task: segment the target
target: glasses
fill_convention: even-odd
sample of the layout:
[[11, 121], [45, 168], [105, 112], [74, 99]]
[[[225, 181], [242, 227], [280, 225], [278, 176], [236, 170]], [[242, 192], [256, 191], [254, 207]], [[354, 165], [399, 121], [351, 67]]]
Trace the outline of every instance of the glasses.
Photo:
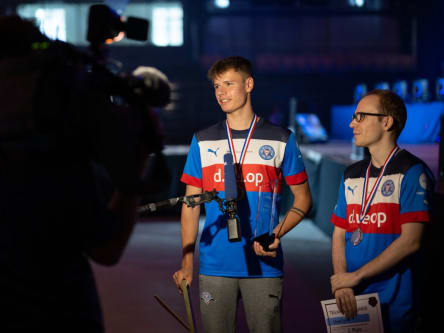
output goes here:
[[367, 115], [370, 116], [387, 116], [386, 114], [378, 113], [371, 113], [361, 112], [357, 112], [352, 115], [352, 121], [355, 120], [358, 122], [360, 122], [364, 120]]

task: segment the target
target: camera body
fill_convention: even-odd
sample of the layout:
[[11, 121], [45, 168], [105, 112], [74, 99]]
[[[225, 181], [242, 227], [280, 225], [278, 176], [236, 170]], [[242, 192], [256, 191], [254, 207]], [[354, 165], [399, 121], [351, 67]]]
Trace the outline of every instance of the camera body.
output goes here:
[[4, 107], [0, 115], [0, 139], [2, 156], [11, 163], [28, 162], [32, 164], [37, 160], [46, 158], [71, 163], [83, 160], [96, 162], [104, 166], [116, 188], [129, 192], [145, 192], [146, 186], [140, 165], [150, 153], [160, 155], [163, 147], [163, 136], [154, 108], [166, 106], [170, 100], [170, 86], [167, 78], [152, 71], [144, 71], [138, 75], [128, 74], [116, 75], [105, 67], [103, 54], [97, 53], [102, 49], [101, 40], [93, 40], [91, 45], [92, 55], [81, 52], [68, 43], [49, 40], [30, 22], [14, 16], [1, 18], [0, 27], [10, 39], [11, 43], [0, 58], [0, 97], [4, 102]]

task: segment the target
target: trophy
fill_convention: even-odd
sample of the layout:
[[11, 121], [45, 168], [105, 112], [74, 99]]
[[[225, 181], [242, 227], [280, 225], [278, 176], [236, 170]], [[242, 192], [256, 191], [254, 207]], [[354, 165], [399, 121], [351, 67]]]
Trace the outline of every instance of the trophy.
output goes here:
[[278, 180], [276, 179], [273, 183], [261, 184], [258, 191], [258, 202], [256, 216], [256, 224], [253, 241], [259, 242], [265, 251], [274, 251], [268, 248], [275, 240], [275, 235], [273, 230], [279, 222], [278, 219], [276, 206], [276, 202], [278, 186]]

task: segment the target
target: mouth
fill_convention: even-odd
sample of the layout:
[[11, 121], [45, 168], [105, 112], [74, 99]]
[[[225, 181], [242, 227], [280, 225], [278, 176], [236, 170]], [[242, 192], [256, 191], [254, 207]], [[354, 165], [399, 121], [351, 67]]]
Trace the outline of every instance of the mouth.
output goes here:
[[221, 105], [225, 104], [229, 102], [229, 99], [220, 99], [219, 102], [220, 106]]

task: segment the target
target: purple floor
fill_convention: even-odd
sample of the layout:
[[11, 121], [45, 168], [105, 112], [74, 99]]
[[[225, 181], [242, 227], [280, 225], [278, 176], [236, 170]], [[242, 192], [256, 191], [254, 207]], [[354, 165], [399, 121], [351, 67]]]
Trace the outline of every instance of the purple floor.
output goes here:
[[[184, 328], [163, 308], [155, 300], [154, 295], [158, 296], [186, 322], [187, 320], [183, 297], [178, 294], [171, 277], [180, 264], [180, 227], [178, 221], [161, 222], [147, 221], [138, 224], [125, 254], [120, 264], [114, 268], [94, 267], [105, 319], [107, 333], [186, 332]], [[329, 286], [329, 277], [331, 273], [330, 239], [308, 220], [303, 222], [283, 238], [285, 261], [284, 300], [284, 332], [326, 332], [320, 301], [331, 298]], [[200, 328], [197, 284], [193, 283], [191, 289], [191, 299], [197, 319], [197, 328]], [[248, 332], [242, 309], [240, 308], [238, 314], [239, 318], [238, 332]]]

